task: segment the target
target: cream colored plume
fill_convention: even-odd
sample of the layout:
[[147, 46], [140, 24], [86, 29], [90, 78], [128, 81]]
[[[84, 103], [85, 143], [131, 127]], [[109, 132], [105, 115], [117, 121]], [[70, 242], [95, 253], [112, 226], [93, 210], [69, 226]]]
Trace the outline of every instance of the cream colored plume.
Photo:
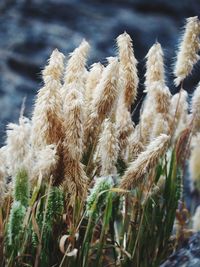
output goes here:
[[119, 66], [117, 58], [115, 58], [105, 69], [103, 72], [102, 77], [98, 85], [97, 86], [92, 104], [92, 108], [93, 112], [97, 114], [101, 122], [104, 118], [109, 115], [112, 110], [114, 104], [115, 104], [118, 94], [118, 82], [119, 70]]
[[6, 145], [4, 148], [4, 152], [6, 157], [6, 161], [8, 169], [9, 175], [16, 175], [17, 171], [22, 168], [27, 168], [28, 170], [28, 166], [30, 155], [30, 145], [31, 125], [29, 119], [28, 119], [24, 117], [20, 117], [19, 122], [19, 124], [14, 124], [12, 123], [8, 124], [6, 132], [7, 137], [6, 140]]
[[[4, 202], [6, 195], [6, 181], [4, 180], [0, 177], [0, 208], [4, 206]], [[1, 172], [0, 175], [1, 177]]]
[[64, 61], [65, 57], [62, 53], [57, 50], [59, 49], [55, 49], [52, 53], [49, 60], [49, 63], [42, 72], [43, 76], [43, 79], [45, 83], [47, 83], [53, 79], [61, 82], [62, 76], [63, 78], [64, 65]]
[[48, 145], [43, 148], [43, 149], [35, 151], [36, 150], [32, 150], [31, 160], [31, 164], [28, 169], [29, 176], [32, 183], [34, 184], [37, 180], [40, 175], [41, 175], [42, 178], [50, 179], [49, 178], [51, 174], [55, 169], [56, 165], [58, 161], [57, 148], [56, 146], [52, 144], [53, 145]]
[[91, 67], [90, 72], [89, 70], [88, 76], [86, 82], [85, 98], [86, 104], [88, 106], [88, 110], [93, 98], [94, 92], [96, 88], [96, 87], [99, 82], [101, 78], [104, 67], [103, 66], [99, 61], [98, 63], [94, 63]]
[[77, 87], [79, 83], [74, 81], [72, 88], [67, 92], [66, 97], [64, 101], [64, 105], [63, 109], [64, 111], [64, 125], [65, 137], [63, 142], [64, 154], [64, 180], [62, 184], [66, 194], [67, 202], [67, 206], [73, 206], [77, 197], [83, 200], [86, 196], [87, 188], [87, 178], [83, 166], [80, 162], [82, 157], [83, 149], [83, 105], [84, 103], [83, 98], [83, 94], [79, 91]]
[[164, 70], [163, 51], [161, 46], [157, 41], [150, 49], [147, 54], [146, 57], [147, 61], [146, 62], [145, 86], [147, 91], [149, 90], [149, 86], [151, 86], [153, 82], [163, 82], [164, 84], [165, 79]]
[[192, 99], [192, 106], [191, 110], [192, 112], [193, 128], [193, 132], [196, 133], [194, 132], [199, 132], [200, 130], [200, 83], [199, 83], [195, 91], [194, 92]]
[[92, 140], [100, 127], [103, 121], [106, 117], [109, 117], [113, 111], [115, 107], [118, 96], [118, 86], [119, 68], [118, 61], [119, 60], [115, 59], [104, 69], [101, 79], [96, 88], [93, 100], [91, 106], [91, 112], [87, 119], [85, 123], [85, 136], [84, 140], [86, 144], [90, 139]]
[[[140, 141], [141, 141], [143, 145], [145, 145], [149, 142], [151, 134], [151, 131], [153, 126], [156, 113], [155, 112], [155, 108], [152, 104], [151, 106], [147, 104], [148, 99], [146, 98], [144, 102], [143, 106], [141, 110], [140, 121], [139, 125], [140, 129]], [[149, 103], [150, 105], [150, 102]]]
[[190, 174], [192, 181], [196, 188], [200, 191], [200, 156], [200, 133], [196, 134], [198, 135], [192, 137], [191, 144], [191, 153], [189, 162], [189, 166]]
[[88, 54], [90, 48], [89, 43], [85, 40], [83, 40], [79, 46], [70, 54], [70, 57], [67, 63], [67, 64], [64, 77], [64, 84], [61, 90], [62, 97], [65, 98], [65, 96], [69, 89], [70, 84], [78, 82], [80, 86], [79, 90], [83, 93], [84, 93], [84, 85], [86, 78], [87, 74], [86, 76], [87, 71], [85, 67]]
[[147, 146], [146, 150], [141, 153], [136, 160], [131, 163], [121, 180], [120, 188], [127, 190], [133, 189], [143, 182], [144, 179], [149, 170], [153, 168], [164, 154], [168, 148], [170, 137], [164, 134], [163, 134], [159, 136], [154, 140]]
[[[61, 87], [60, 78], [62, 78], [54, 74], [57, 73], [61, 74], [62, 71], [58, 68], [59, 62], [56, 61], [56, 64], [54, 64], [53, 56], [51, 56], [49, 63], [43, 72], [44, 74], [44, 80], [45, 84], [38, 92], [33, 113], [32, 120], [32, 143], [35, 148], [42, 148], [49, 144], [53, 144], [57, 145], [63, 136], [62, 123], [63, 118], [62, 115], [62, 102], [60, 90]], [[63, 56], [58, 57], [61, 65], [63, 65]]]
[[168, 87], [163, 85], [162, 86], [159, 82], [154, 85], [152, 90], [154, 91], [152, 93], [155, 97], [155, 108], [156, 112], [161, 113], [165, 115], [168, 115], [169, 111], [170, 102], [171, 98], [171, 94]]
[[0, 148], [0, 177], [4, 177], [4, 179], [7, 174], [7, 154], [6, 156], [7, 152], [7, 146], [4, 146]]
[[141, 140], [144, 145], [148, 143], [152, 135], [152, 130], [155, 124], [156, 117], [158, 113], [162, 114], [162, 121], [165, 120], [166, 122], [170, 120], [169, 113], [169, 109], [171, 94], [168, 88], [165, 84], [164, 70], [163, 53], [161, 46], [158, 42], [151, 47], [146, 57], [147, 58], [146, 67], [146, 71], [145, 78], [146, 76], [145, 84], [147, 95], [143, 105], [140, 122], [141, 134]]
[[192, 227], [195, 232], [196, 232], [200, 231], [200, 207], [199, 205], [196, 209], [194, 216], [192, 218], [193, 223], [193, 227]]
[[187, 102], [188, 97], [188, 93], [184, 90], [183, 89], [178, 93], [176, 93], [176, 94], [172, 96], [170, 106], [170, 112], [173, 117], [176, 115], [176, 119], [178, 123], [181, 119], [182, 120], [186, 121], [188, 112], [188, 100]]
[[119, 144], [120, 150], [120, 157], [126, 161], [128, 160], [128, 153], [129, 149], [128, 147], [129, 143], [128, 139], [130, 135], [134, 132], [134, 124], [131, 117], [131, 113], [129, 112], [127, 107], [122, 103], [118, 103], [118, 105], [116, 113], [116, 124], [117, 136]]
[[117, 41], [118, 49], [120, 64], [120, 76], [123, 84], [123, 88], [124, 102], [127, 108], [130, 109], [132, 103], [136, 100], [137, 94], [137, 89], [139, 81], [137, 73], [137, 61], [134, 55], [134, 52], [131, 37], [125, 32], [117, 37]]
[[176, 124], [174, 138], [176, 139], [183, 130], [189, 125], [188, 114], [188, 95], [186, 91], [182, 89], [179, 93], [175, 94], [171, 99], [170, 107], [169, 109], [171, 118], [172, 126]]
[[81, 160], [82, 155], [83, 151], [83, 103], [84, 105], [83, 98], [81, 92], [76, 89], [75, 90], [76, 86], [74, 83], [74, 87], [67, 93], [64, 103], [64, 108], [63, 106], [64, 114], [64, 125], [65, 137], [63, 145], [64, 145], [65, 150], [67, 150], [70, 155], [71, 158], [75, 160]]
[[169, 123], [170, 122], [166, 120], [163, 116], [163, 114], [159, 113], [158, 113], [155, 118], [151, 132], [151, 140], [155, 139], [157, 137], [162, 134], [169, 134], [170, 130]]
[[193, 17], [191, 17], [186, 20], [185, 31], [183, 35], [182, 39], [180, 43], [177, 55], [177, 59], [174, 70], [175, 79], [174, 82], [176, 86], [180, 86], [179, 85], [192, 71], [193, 67], [199, 59], [199, 57], [198, 53], [200, 49], [199, 37], [200, 33], [200, 22], [197, 16]]
[[78, 161], [71, 158], [70, 159], [70, 155], [65, 154], [64, 158], [65, 168], [65, 173], [64, 180], [62, 186], [63, 187], [66, 194], [67, 206], [74, 206], [76, 202], [77, 197], [78, 198], [83, 201], [85, 200], [87, 194], [88, 184], [88, 179], [86, 175], [82, 164]]
[[99, 153], [101, 164], [101, 176], [105, 176], [118, 173], [117, 172], [116, 165], [118, 157], [119, 149], [117, 136], [115, 124], [111, 122], [111, 120], [110, 119], [106, 119], [103, 124], [103, 130], [100, 136], [99, 143]]
[[163, 53], [161, 45], [159, 43], [155, 43], [150, 49], [146, 57], [147, 61], [146, 60], [145, 87], [146, 87], [145, 92], [147, 92], [147, 99], [145, 105], [148, 109], [152, 105], [152, 101], [155, 101], [157, 106], [157, 112], [161, 113], [165, 113], [167, 109], [166, 108], [169, 104], [169, 99], [171, 95], [169, 90], [166, 86], [165, 83], [164, 64], [163, 57]]
[[141, 141], [140, 134], [140, 125], [137, 125], [134, 130], [130, 135], [128, 138], [128, 158], [129, 162], [135, 160], [138, 156], [144, 149], [144, 146]]
[[5, 146], [1, 148], [0, 149], [0, 207], [4, 206], [3, 205], [6, 194], [6, 187], [7, 183], [6, 178], [7, 174], [6, 161], [6, 153]]

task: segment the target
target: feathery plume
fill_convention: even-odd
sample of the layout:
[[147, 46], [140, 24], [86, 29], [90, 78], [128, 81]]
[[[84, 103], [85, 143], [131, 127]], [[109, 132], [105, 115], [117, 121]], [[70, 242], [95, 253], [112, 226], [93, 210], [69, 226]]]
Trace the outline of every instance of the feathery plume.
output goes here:
[[144, 147], [141, 141], [140, 140], [140, 127], [138, 124], [135, 128], [134, 132], [132, 132], [128, 138], [128, 150], [129, 154], [128, 158], [130, 162], [131, 161], [135, 160], [138, 156], [144, 149]]
[[0, 177], [5, 177], [7, 174], [7, 146], [4, 146], [0, 148], [0, 175], [1, 173]]
[[149, 89], [151, 92], [151, 100], [153, 97], [155, 105], [155, 110], [157, 113], [161, 113], [165, 115], [168, 115], [169, 111], [170, 102], [171, 98], [171, 94], [168, 87], [163, 84], [163, 83], [159, 81], [157, 82], [153, 82], [150, 87], [149, 85]]
[[3, 205], [6, 194], [6, 173], [7, 175], [6, 170], [6, 161], [5, 150], [4, 148], [6, 147], [2, 147], [1, 149], [0, 147], [0, 207], [4, 206]]
[[23, 167], [24, 168], [28, 167], [27, 165], [29, 157], [30, 149], [30, 145], [31, 125], [29, 119], [24, 117], [20, 117], [19, 122], [19, 124], [15, 124], [11, 123], [7, 125], [7, 129], [6, 132], [7, 136], [5, 150], [6, 156], [6, 160], [8, 168], [9, 175], [15, 175], [18, 170], [19, 169]]
[[118, 143], [116, 131], [114, 123], [112, 123], [110, 119], [106, 119], [103, 126], [103, 130], [100, 136], [99, 143], [99, 151], [101, 162], [101, 176], [105, 176], [117, 173], [116, 166], [115, 167], [118, 157], [119, 148]]
[[131, 134], [134, 130], [134, 124], [132, 120], [131, 115], [126, 106], [122, 103], [120, 104], [119, 102], [118, 108], [116, 112], [116, 120], [117, 136], [119, 144], [120, 150], [120, 155], [122, 159], [127, 160], [128, 152], [128, 143], [129, 145], [128, 139]]
[[[170, 101], [171, 99], [171, 94], [167, 86], [161, 81], [156, 81], [158, 82], [152, 82], [150, 86], [149, 84], [148, 90], [147, 99], [145, 100], [143, 110], [141, 116], [141, 127], [142, 141], [143, 139], [144, 144], [148, 142], [150, 138], [161, 131], [162, 133], [161, 129], [163, 125], [164, 134], [168, 132], [169, 125], [171, 121], [171, 118], [169, 114]], [[154, 126], [154, 131], [153, 129], [154, 134], [152, 136], [152, 130]], [[158, 121], [160, 117], [162, 123]]]
[[[57, 144], [61, 140], [63, 136], [62, 121], [63, 120], [62, 113], [62, 101], [60, 91], [61, 84], [60, 83], [60, 78], [57, 74], [61, 74], [60, 68], [56, 67], [60, 64], [56, 61], [56, 65], [54, 61], [54, 56], [51, 56], [49, 63], [43, 72], [44, 74], [44, 80], [45, 84], [39, 91], [36, 100], [32, 118], [32, 143], [35, 148], [39, 149], [51, 144]], [[63, 56], [61, 56], [56, 59], [59, 60], [61, 66], [63, 63]]]
[[65, 56], [60, 52], [57, 50], [59, 49], [55, 49], [52, 53], [49, 60], [47, 61], [49, 62], [48, 64], [42, 72], [43, 76], [43, 79], [45, 83], [47, 83], [53, 79], [61, 82], [62, 76], [63, 76], [64, 64], [64, 60]]
[[194, 133], [200, 131], [200, 83], [199, 83], [195, 91], [194, 92], [192, 99], [192, 107], [191, 107], [193, 123], [193, 131]]
[[175, 79], [174, 82], [176, 86], [180, 86], [179, 85], [192, 71], [193, 67], [197, 62], [199, 60], [199, 56], [198, 53], [200, 49], [199, 37], [200, 31], [200, 22], [197, 16], [193, 17], [187, 18], [185, 27], [185, 31], [182, 38], [179, 48], [177, 56], [177, 59], [174, 70]]
[[112, 112], [116, 101], [117, 101], [118, 93], [118, 74], [119, 68], [118, 61], [119, 60], [115, 59], [104, 69], [101, 79], [95, 90], [94, 98], [91, 105], [91, 112], [88, 118], [85, 123], [85, 135], [84, 139], [85, 143], [94, 138], [94, 137], [102, 123], [105, 118], [109, 116]]
[[76, 201], [75, 201], [77, 197], [81, 200], [85, 200], [87, 193], [88, 183], [88, 179], [86, 175], [82, 164], [78, 161], [71, 158], [70, 157], [70, 156], [65, 153], [64, 159], [65, 165], [65, 175], [64, 180], [62, 186], [63, 187], [66, 194], [67, 206], [74, 206]]
[[157, 112], [164, 113], [168, 111], [167, 108], [169, 104], [169, 99], [171, 95], [169, 90], [167, 86], [166, 88], [165, 81], [164, 66], [163, 53], [161, 45], [157, 42], [152, 46], [147, 54], [146, 59], [147, 59], [146, 63], [145, 84], [145, 88], [146, 86], [145, 92], [148, 92], [146, 104], [152, 105], [152, 101], [155, 99], [157, 106]]
[[161, 113], [163, 118], [167, 121], [170, 119], [168, 113], [169, 113], [169, 109], [171, 94], [168, 88], [165, 84], [164, 67], [163, 56], [163, 52], [160, 43], [155, 43], [151, 48], [146, 56], [147, 60], [146, 65], [146, 71], [145, 78], [146, 76], [145, 84], [147, 95], [143, 105], [140, 122], [141, 132], [141, 140], [143, 144], [148, 143], [152, 135], [151, 130], [152, 132], [153, 125], [155, 125], [155, 114]]
[[121, 182], [120, 187], [121, 188], [125, 190], [129, 190], [134, 188], [138, 186], [144, 179], [146, 173], [156, 165], [160, 158], [161, 157], [163, 156], [166, 151], [168, 147], [170, 137], [164, 134], [163, 134], [159, 136], [148, 145], [145, 151], [142, 152], [135, 161], [132, 162], [122, 178]]
[[195, 213], [192, 219], [193, 223], [193, 227], [192, 227], [195, 232], [196, 232], [200, 231], [200, 207], [199, 205], [196, 209]]
[[87, 178], [83, 166], [80, 162], [82, 157], [83, 149], [83, 96], [81, 92], [76, 89], [78, 84], [78, 81], [69, 91], [66, 95], [64, 103], [64, 123], [65, 137], [63, 142], [64, 152], [64, 178], [63, 187], [67, 195], [67, 200], [68, 206], [73, 206], [75, 202], [76, 196], [83, 200], [86, 196], [87, 188]]
[[65, 96], [68, 91], [70, 84], [78, 82], [80, 86], [79, 90], [83, 93], [84, 89], [84, 85], [86, 77], [87, 70], [85, 69], [86, 61], [90, 47], [88, 42], [84, 39], [79, 46], [70, 54], [70, 57], [67, 63], [67, 64], [64, 77], [64, 84], [61, 90], [62, 98], [65, 99]]
[[200, 160], [199, 162], [200, 154], [200, 134], [199, 132], [196, 136], [192, 136], [191, 145], [191, 153], [189, 163], [189, 168], [191, 176], [191, 178], [195, 187], [200, 191]]
[[[141, 141], [143, 145], [147, 144], [150, 138], [151, 132], [153, 126], [155, 115], [155, 107], [152, 105], [148, 105], [150, 104], [149, 99], [146, 98], [143, 104], [143, 106], [141, 110], [140, 121], [139, 125], [140, 131], [140, 141]], [[147, 102], [148, 100], [149, 104]]]
[[118, 49], [120, 64], [120, 76], [122, 80], [123, 86], [124, 102], [127, 108], [130, 109], [131, 105], [135, 100], [137, 96], [137, 89], [139, 81], [137, 73], [137, 61], [134, 55], [134, 52], [131, 37], [125, 32], [117, 37], [117, 41]]
[[118, 81], [118, 77], [119, 67], [117, 58], [115, 58], [105, 69], [105, 70], [102, 75], [102, 77], [95, 91], [94, 99], [92, 105], [94, 112], [96, 112], [101, 122], [102, 121], [103, 121], [105, 117], [109, 115], [117, 98], [118, 94], [118, 86], [117, 88]]
[[29, 169], [29, 175], [30, 179], [33, 184], [37, 181], [38, 178], [41, 174], [41, 177], [45, 179], [46, 177], [48, 180], [51, 174], [55, 169], [58, 162], [57, 147], [53, 144], [50, 145], [48, 145], [41, 149], [36, 151], [33, 150], [32, 152], [31, 161], [32, 166]]
[[176, 124], [176, 126], [174, 136], [173, 138], [176, 140], [179, 135], [187, 126], [189, 121], [188, 116], [188, 95], [186, 91], [182, 89], [179, 93], [175, 94], [171, 99], [170, 108], [169, 107], [170, 114], [169, 112], [171, 119], [171, 123]]
[[73, 159], [77, 160], [81, 160], [83, 149], [83, 102], [82, 95], [78, 90], [74, 89], [73, 89], [67, 93], [63, 108], [64, 110], [64, 125], [65, 135], [64, 144], [63, 144], [65, 148]]
[[155, 139], [157, 137], [162, 134], [169, 134], [170, 130], [169, 123], [163, 116], [163, 114], [159, 113], [158, 113], [155, 118], [153, 126], [151, 132], [151, 140]]
[[90, 71], [89, 71], [86, 83], [85, 97], [86, 105], [88, 106], [88, 110], [93, 99], [94, 91], [101, 78], [104, 67], [103, 66], [99, 61], [98, 63], [94, 63], [91, 67]]
[[181, 90], [180, 92], [172, 96], [170, 106], [170, 112], [172, 117], [174, 117], [176, 114], [176, 121], [179, 122], [181, 120], [186, 121], [187, 116], [188, 112], [188, 103], [187, 98], [188, 100], [188, 95], [186, 91], [185, 90]]
[[6, 182], [0, 170], [0, 208], [3, 207], [4, 202], [6, 195]]
[[149, 86], [151, 86], [153, 82], [160, 82], [164, 83], [165, 79], [164, 70], [163, 51], [161, 46], [157, 41], [149, 50], [146, 56], [147, 61], [146, 62], [145, 84], [146, 90], [147, 91], [149, 90]]

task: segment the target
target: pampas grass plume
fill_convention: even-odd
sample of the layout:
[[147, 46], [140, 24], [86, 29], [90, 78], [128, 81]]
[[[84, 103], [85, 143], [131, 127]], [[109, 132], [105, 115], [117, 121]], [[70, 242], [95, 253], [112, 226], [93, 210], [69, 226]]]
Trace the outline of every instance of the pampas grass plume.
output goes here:
[[115, 125], [116, 124], [112, 123], [110, 119], [106, 119], [104, 122], [103, 126], [103, 130], [100, 136], [99, 143], [99, 153], [101, 161], [101, 176], [105, 176], [118, 173], [115, 165], [116, 165], [118, 157], [119, 149], [117, 135]]
[[198, 53], [200, 49], [199, 37], [200, 31], [200, 22], [197, 16], [193, 17], [191, 17], [186, 20], [185, 31], [179, 46], [177, 57], [177, 59], [174, 70], [175, 79], [174, 82], [176, 86], [180, 86], [179, 85], [192, 71], [193, 67], [197, 62], [199, 60], [199, 56]]
[[64, 61], [65, 57], [62, 53], [57, 50], [59, 49], [55, 49], [52, 53], [48, 62], [48, 64], [42, 72], [44, 82], [47, 83], [53, 79], [61, 82], [62, 76], [63, 76], [64, 66]]
[[193, 132], [195, 133], [199, 131], [200, 131], [200, 83], [199, 83], [195, 91], [194, 92], [192, 99], [192, 104], [191, 109], [192, 113], [193, 125]]
[[119, 144], [120, 150], [120, 156], [125, 160], [127, 160], [128, 146], [129, 144], [128, 139], [130, 135], [134, 132], [134, 124], [131, 117], [131, 113], [129, 112], [127, 107], [122, 103], [118, 103], [118, 107], [116, 113], [116, 124], [117, 136]]
[[[54, 65], [54, 61], [50, 60], [49, 63], [43, 72], [44, 73], [46, 72], [46, 68], [51, 70], [50, 74], [48, 71], [48, 79], [44, 78], [45, 85], [39, 90], [35, 104], [32, 119], [32, 143], [34, 147], [38, 149], [42, 148], [47, 145], [53, 144], [57, 144], [62, 139], [63, 135], [62, 122], [63, 118], [62, 111], [62, 101], [60, 91], [61, 86], [60, 83], [60, 79], [55, 78], [54, 68], [56, 71], [58, 63]], [[63, 58], [62, 56], [59, 58], [61, 66]]]
[[120, 76], [122, 80], [123, 86], [123, 88], [124, 102], [127, 108], [130, 109], [132, 103], [136, 100], [137, 94], [137, 89], [139, 81], [137, 73], [137, 61], [134, 55], [134, 52], [131, 37], [125, 32], [117, 37], [117, 41], [118, 51], [120, 63]]
[[[63, 109], [64, 109], [64, 127], [65, 133], [64, 146], [65, 148], [73, 159], [80, 160], [82, 156], [83, 150], [83, 100], [82, 95], [77, 89], [71, 89], [66, 96]], [[75, 84], [74, 87], [75, 88]]]
[[62, 98], [65, 99], [65, 96], [68, 91], [68, 87], [69, 87], [71, 83], [78, 82], [79, 82], [80, 86], [79, 90], [83, 93], [84, 93], [84, 85], [86, 76], [86, 72], [87, 72], [85, 67], [88, 54], [90, 46], [88, 42], [84, 39], [79, 46], [71, 53], [65, 70], [64, 79], [64, 84], [61, 90]]
[[164, 72], [164, 71], [163, 51], [161, 46], [157, 41], [149, 50], [146, 56], [147, 61], [146, 62], [145, 84], [146, 90], [147, 91], [149, 90], [149, 86], [151, 86], [153, 82], [157, 82], [157, 81], [161, 82], [162, 80], [163, 84], [165, 79]]
[[105, 118], [110, 116], [112, 113], [115, 107], [116, 102], [118, 97], [118, 87], [119, 69], [119, 65], [118, 60], [116, 57], [103, 71], [101, 79], [96, 88], [93, 100], [91, 104], [91, 111], [85, 123], [84, 129], [84, 136], [85, 134], [84, 141], [86, 145], [89, 139], [91, 143], [94, 139], [95, 135], [98, 131], [99, 130], [102, 123]]
[[74, 206], [76, 202], [76, 198], [78, 198], [82, 201], [84, 201], [86, 197], [87, 193], [88, 185], [88, 179], [86, 175], [82, 164], [78, 161], [71, 158], [70, 157], [70, 156], [65, 154], [64, 160], [65, 164], [64, 180], [62, 186], [66, 195], [67, 206], [70, 207], [70, 206]]
[[169, 144], [169, 136], [163, 134], [159, 136], [148, 145], [145, 151], [142, 152], [135, 161], [132, 162], [122, 178], [120, 186], [120, 188], [125, 190], [129, 190], [136, 187], [140, 184], [141, 184], [144, 179], [145, 174], [156, 165], [160, 158], [161, 157], [163, 156], [167, 149]]
[[118, 83], [119, 65], [118, 60], [116, 57], [112, 62], [108, 64], [108, 65], [103, 72], [102, 77], [95, 91], [94, 99], [92, 105], [94, 112], [96, 112], [100, 121], [103, 121], [104, 118], [109, 115], [112, 110], [114, 104], [118, 95]]
[[195, 232], [196, 232], [200, 231], [200, 207], [199, 205], [196, 209], [195, 213], [192, 219], [193, 223], [193, 227], [192, 227]]
[[86, 104], [89, 110], [89, 107], [93, 99], [94, 92], [96, 88], [96, 87], [99, 82], [100, 81], [104, 66], [99, 62], [100, 63], [95, 63], [92, 65], [87, 77], [86, 84], [85, 98]]
[[191, 176], [192, 181], [195, 187], [200, 191], [200, 160], [199, 162], [200, 154], [200, 133], [196, 134], [198, 135], [192, 137], [191, 144], [191, 154], [189, 164], [189, 168]]
[[31, 125], [29, 119], [28, 119], [24, 117], [20, 117], [19, 122], [19, 124], [17, 124], [11, 123], [7, 125], [6, 135], [7, 134], [5, 150], [6, 156], [6, 162], [8, 166], [8, 171], [10, 175], [15, 175], [19, 168], [24, 167], [28, 167], [27, 162], [29, 157], [30, 149], [30, 145]]

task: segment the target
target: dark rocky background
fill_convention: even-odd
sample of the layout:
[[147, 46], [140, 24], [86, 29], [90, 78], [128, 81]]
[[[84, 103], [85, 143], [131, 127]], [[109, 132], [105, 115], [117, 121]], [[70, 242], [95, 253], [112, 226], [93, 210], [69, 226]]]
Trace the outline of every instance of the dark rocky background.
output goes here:
[[[143, 77], [144, 71], [145, 55], [152, 44], [157, 40], [161, 43], [165, 51], [167, 74], [168, 79], [172, 74], [172, 65], [179, 37], [181, 32], [181, 28], [184, 24], [184, 18], [191, 16], [198, 15], [200, 10], [200, 0], [114, 0], [110, 1], [106, 0], [15, 0], [0, 0], [0, 140], [3, 140], [4, 133], [6, 124], [11, 121], [16, 121], [18, 118], [23, 98], [26, 97], [26, 115], [30, 115], [34, 97], [41, 84], [41, 79], [40, 72], [51, 52], [56, 47], [65, 54], [71, 51], [85, 38], [90, 42], [92, 49], [88, 65], [95, 61], [100, 61], [105, 62], [105, 57], [114, 55], [116, 51], [115, 38], [125, 30], [131, 35], [133, 39], [136, 57], [140, 61], [139, 68], [140, 76]], [[191, 78], [184, 84], [186, 88], [192, 91], [200, 76], [199, 68], [197, 67], [195, 72]], [[172, 91], [176, 91], [171, 82], [167, 82]], [[139, 98], [141, 96], [143, 79], [141, 79]]]

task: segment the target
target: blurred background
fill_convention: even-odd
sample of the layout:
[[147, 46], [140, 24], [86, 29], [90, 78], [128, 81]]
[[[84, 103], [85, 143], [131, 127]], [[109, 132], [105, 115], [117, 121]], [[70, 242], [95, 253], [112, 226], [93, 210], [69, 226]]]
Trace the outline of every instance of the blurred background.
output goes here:
[[[136, 56], [139, 61], [139, 74], [141, 78], [139, 92], [139, 98], [141, 97], [143, 88], [145, 65], [145, 57], [150, 47], [156, 41], [160, 42], [164, 50], [168, 85], [173, 93], [176, 91], [170, 79], [172, 79], [172, 66], [178, 42], [186, 17], [198, 15], [200, 10], [200, 0], [84, 0], [0, 0], [0, 143], [4, 138], [5, 125], [9, 122], [14, 122], [18, 119], [23, 99], [26, 96], [26, 104], [25, 115], [30, 116], [35, 95], [41, 84], [41, 77], [40, 73], [53, 49], [57, 48], [65, 54], [69, 53], [77, 46], [78, 46], [83, 38], [89, 41], [91, 45], [91, 51], [88, 66], [95, 61], [100, 61], [104, 64], [106, 56], [112, 56], [116, 54], [115, 38], [126, 30], [132, 37]], [[197, 66], [192, 76], [185, 82], [185, 88], [191, 93], [200, 78], [200, 68]]]

